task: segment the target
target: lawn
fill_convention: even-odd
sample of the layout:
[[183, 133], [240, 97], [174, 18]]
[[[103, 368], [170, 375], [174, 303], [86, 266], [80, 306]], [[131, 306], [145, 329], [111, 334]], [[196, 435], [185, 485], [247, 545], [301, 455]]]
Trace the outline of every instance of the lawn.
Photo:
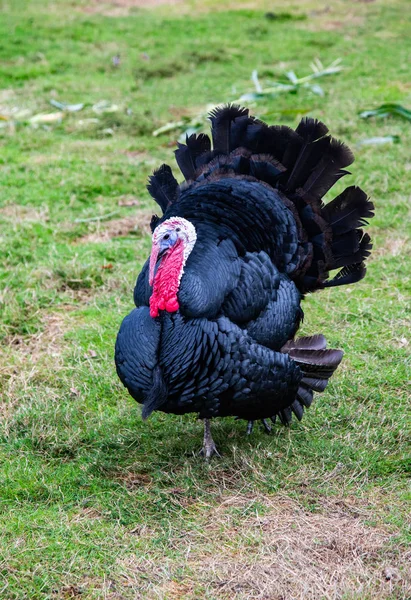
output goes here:
[[[411, 108], [410, 34], [406, 17], [409, 0], [335, 0], [219, 2], [215, 0], [173, 2], [117, 0], [5, 0], [0, 3], [0, 163], [0, 339], [0, 599], [96, 599], [327, 599], [362, 600], [411, 598], [411, 546], [410, 259], [410, 122], [399, 117], [361, 119], [358, 113], [392, 101]], [[255, 68], [264, 86], [284, 78], [286, 70], [305, 77], [316, 58], [326, 65], [340, 58], [343, 71], [318, 79], [323, 96], [304, 88], [246, 103], [254, 113], [268, 121], [295, 126], [304, 114], [319, 117], [356, 152], [356, 161], [341, 186], [355, 183], [365, 188], [377, 207], [369, 229], [375, 245], [366, 279], [358, 285], [318, 293], [306, 299], [303, 334], [325, 333], [330, 346], [344, 349], [346, 358], [324, 394], [318, 396], [302, 422], [287, 428], [277, 425], [269, 436], [258, 427], [246, 438], [244, 422], [227, 419], [214, 424], [214, 434], [223, 458], [205, 463], [197, 454], [202, 438], [202, 424], [192, 416], [179, 417], [157, 413], [143, 423], [139, 408], [118, 382], [113, 361], [114, 340], [122, 318], [131, 310], [134, 281], [150, 249], [149, 220], [156, 207], [144, 188], [149, 174], [164, 161], [174, 165], [173, 150], [181, 128], [153, 137], [152, 132], [170, 122], [190, 120], [211, 105], [229, 101], [254, 90], [250, 72]], [[361, 144], [366, 139], [390, 136], [397, 142]], [[62, 110], [58, 103], [85, 104], [79, 111]]]

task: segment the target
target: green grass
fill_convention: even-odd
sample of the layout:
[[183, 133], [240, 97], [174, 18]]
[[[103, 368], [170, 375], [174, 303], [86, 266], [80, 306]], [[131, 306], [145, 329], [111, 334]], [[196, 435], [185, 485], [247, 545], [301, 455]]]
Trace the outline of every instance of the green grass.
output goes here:
[[[1, 342], [0, 393], [0, 595], [1, 599], [96, 598], [347, 598], [410, 598], [409, 564], [411, 487], [410, 332], [410, 123], [392, 118], [361, 120], [357, 113], [390, 101], [411, 105], [407, 1], [335, 3], [329, 13], [319, 1], [290, 4], [255, 2], [255, 9], [221, 10], [221, 1], [189, 2], [148, 10], [127, 7], [127, 2], [13, 0], [0, 4], [0, 114], [56, 112], [48, 100], [87, 104], [81, 112], [66, 114], [61, 121], [34, 127], [23, 121], [1, 120], [0, 273]], [[176, 131], [156, 138], [150, 133], [168, 121], [195, 114], [208, 104], [228, 101], [254, 88], [249, 77], [255, 67], [263, 80], [276, 80], [287, 69], [304, 76], [316, 56], [326, 65], [341, 56], [344, 72], [321, 80], [324, 98], [303, 90], [260, 103], [252, 110], [269, 121], [295, 125], [304, 113], [322, 118], [335, 134], [353, 147], [367, 137], [399, 135], [399, 144], [358, 147], [352, 174], [336, 187], [354, 182], [362, 186], [376, 203], [376, 215], [369, 229], [376, 246], [363, 283], [314, 295], [305, 301], [304, 334], [325, 333], [330, 346], [343, 348], [346, 354], [341, 368], [302, 422], [266, 435], [257, 429], [246, 439], [242, 422], [227, 419], [213, 425], [222, 458], [205, 465], [196, 455], [201, 441], [201, 424], [192, 417], [156, 415], [143, 424], [139, 409], [117, 380], [113, 360], [114, 339], [122, 318], [132, 307], [133, 282], [151, 247], [146, 225], [149, 212], [157, 210], [144, 188], [148, 174], [163, 161], [172, 162]], [[119, 106], [117, 111], [96, 116], [91, 107], [102, 99]], [[288, 546], [277, 532], [287, 523]], [[385, 567], [395, 571], [390, 582], [382, 575]], [[267, 10], [281, 15], [277, 20], [264, 17]], [[111, 57], [120, 54], [121, 64], [114, 68]], [[100, 221], [83, 220], [116, 213]], [[314, 574], [323, 569], [324, 583]], [[333, 580], [345, 564], [349, 569]]]

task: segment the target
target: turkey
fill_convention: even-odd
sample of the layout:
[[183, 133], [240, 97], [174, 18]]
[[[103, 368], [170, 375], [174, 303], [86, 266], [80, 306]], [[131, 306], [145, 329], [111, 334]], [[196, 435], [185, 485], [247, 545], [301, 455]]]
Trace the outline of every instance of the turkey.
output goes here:
[[118, 376], [134, 399], [143, 404], [142, 415], [144, 420], [154, 411], [178, 414], [194, 412], [204, 421], [203, 455], [208, 458], [217, 452], [210, 430], [210, 418], [233, 416], [248, 421], [247, 432], [251, 432], [255, 420], [262, 420], [267, 432], [277, 417], [287, 425], [294, 415], [300, 420], [313, 399], [313, 392], [322, 392], [342, 359], [343, 351], [327, 348], [323, 335], [294, 339], [304, 314], [300, 305], [305, 294], [324, 288], [356, 283], [365, 276], [364, 260], [371, 254], [370, 237], [361, 229], [373, 215], [374, 206], [359, 187], [349, 187], [326, 205], [321, 198], [347, 172], [345, 168], [353, 162], [353, 155], [345, 145], [329, 136], [325, 124], [310, 118], [303, 119], [295, 131], [285, 126], [270, 126], [250, 116], [247, 109], [231, 105], [215, 109], [210, 115], [213, 145], [207, 135], [191, 135], [175, 152], [177, 163], [186, 181], [179, 185], [167, 165], [161, 166], [150, 178], [148, 189], [164, 214], [151, 218], [152, 246], [151, 254], [138, 277], [134, 292], [135, 309], [123, 320], [116, 341], [115, 359]]

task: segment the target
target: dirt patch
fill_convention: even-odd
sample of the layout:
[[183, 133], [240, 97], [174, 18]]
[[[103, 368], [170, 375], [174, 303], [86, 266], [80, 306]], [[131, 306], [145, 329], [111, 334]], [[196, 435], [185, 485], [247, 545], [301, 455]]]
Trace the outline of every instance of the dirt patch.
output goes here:
[[237, 561], [234, 553], [228, 546], [217, 554], [209, 557], [206, 561], [213, 576], [207, 578], [213, 588], [218, 587], [234, 597], [263, 598], [273, 597], [294, 598], [334, 598], [356, 593], [361, 597], [384, 597], [383, 592], [391, 593], [390, 586], [384, 587], [386, 583], [383, 574], [388, 556], [384, 554], [391, 537], [387, 532], [380, 528], [367, 527], [344, 503], [327, 502], [323, 512], [313, 514], [306, 511], [288, 498], [264, 499], [263, 504], [268, 511], [263, 517], [258, 517], [258, 505], [262, 499], [248, 499], [235, 497], [227, 498], [222, 507], [218, 508], [209, 525], [212, 529], [226, 521], [228, 527], [233, 517], [227, 519], [227, 508], [255, 513], [246, 520], [240, 530], [240, 536], [256, 543], [255, 549], [246, 560]]
[[55, 358], [61, 354], [61, 344], [64, 333], [67, 329], [67, 315], [63, 315], [58, 313], [48, 315], [44, 315], [41, 320], [42, 322], [41, 330], [37, 333], [29, 336], [13, 335], [5, 338], [2, 344], [16, 350], [23, 355], [30, 358], [32, 362], [36, 362], [44, 355]]
[[132, 151], [124, 151], [120, 153], [126, 156], [130, 163], [138, 165], [143, 163], [152, 165], [156, 165], [158, 163], [157, 159], [156, 159], [151, 156], [146, 152], [136, 150]]
[[82, 7], [82, 11], [89, 14], [102, 14], [106, 16], [117, 17], [126, 16], [136, 9], [149, 9], [161, 6], [173, 6], [182, 4], [184, 0], [113, 0], [109, 1], [93, 0], [86, 6]]
[[68, 600], [71, 598], [80, 598], [83, 592], [82, 588], [76, 585], [68, 585], [64, 586], [58, 590], [53, 590], [53, 597], [57, 598], [60, 600]]
[[101, 512], [94, 508], [89, 507], [85, 507], [73, 515], [70, 520], [71, 523], [76, 524], [86, 521], [101, 519], [103, 515]]
[[116, 481], [123, 485], [129, 490], [135, 490], [143, 487], [147, 489], [152, 487], [152, 478], [147, 473], [135, 472], [116, 472], [113, 477]]
[[48, 212], [48, 207], [44, 206], [44, 207], [37, 208], [15, 204], [11, 204], [0, 208], [0, 215], [4, 218], [16, 224], [23, 222], [47, 222], [49, 219]]
[[410, 239], [406, 237], [390, 236], [384, 240], [383, 245], [376, 246], [372, 253], [374, 258], [378, 256], [403, 256], [405, 260], [407, 253], [411, 249], [410, 244]]
[[359, 511], [342, 500], [327, 500], [318, 512], [309, 512], [288, 497], [274, 496], [237, 496], [224, 496], [221, 505], [209, 510], [206, 521], [199, 530], [182, 532], [180, 539], [172, 541], [176, 554], [175, 562], [160, 557], [152, 558], [134, 555], [121, 563], [121, 569], [127, 579], [127, 585], [138, 588], [146, 580], [151, 581], [149, 597], [164, 598], [194, 598], [192, 588], [204, 590], [211, 597], [229, 599], [283, 599], [302, 600], [356, 598], [364, 600], [411, 597], [411, 582], [409, 574], [411, 551], [397, 552], [392, 551], [393, 533], [382, 527], [369, 527], [364, 520], [372, 514], [366, 507]]
[[56, 313], [51, 315], [44, 315], [41, 320], [42, 323], [37, 333], [32, 335], [11, 335], [4, 337], [0, 350], [0, 379], [1, 399], [5, 401], [0, 403], [0, 413], [5, 423], [13, 413], [19, 401], [19, 394], [22, 390], [26, 393], [30, 393], [39, 375], [52, 365], [53, 373], [57, 373], [62, 367], [63, 336], [68, 326], [68, 316]]
[[122, 237], [132, 234], [151, 234], [150, 223], [152, 211], [139, 211], [136, 215], [99, 223], [94, 231], [77, 239], [77, 243], [101, 243], [108, 242], [111, 238]]
[[332, 31], [338, 30], [349, 27], [358, 27], [363, 26], [365, 22], [364, 18], [357, 16], [352, 15], [348, 14], [346, 19], [338, 20], [328, 20], [322, 23], [318, 28], [319, 30]]

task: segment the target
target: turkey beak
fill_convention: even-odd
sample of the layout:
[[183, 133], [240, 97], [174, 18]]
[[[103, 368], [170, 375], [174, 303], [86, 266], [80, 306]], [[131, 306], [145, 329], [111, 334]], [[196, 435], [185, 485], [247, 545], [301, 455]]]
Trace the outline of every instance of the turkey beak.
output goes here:
[[149, 285], [151, 286], [153, 285], [156, 267], [157, 262], [160, 251], [160, 244], [158, 243], [153, 243], [150, 257], [149, 268]]

